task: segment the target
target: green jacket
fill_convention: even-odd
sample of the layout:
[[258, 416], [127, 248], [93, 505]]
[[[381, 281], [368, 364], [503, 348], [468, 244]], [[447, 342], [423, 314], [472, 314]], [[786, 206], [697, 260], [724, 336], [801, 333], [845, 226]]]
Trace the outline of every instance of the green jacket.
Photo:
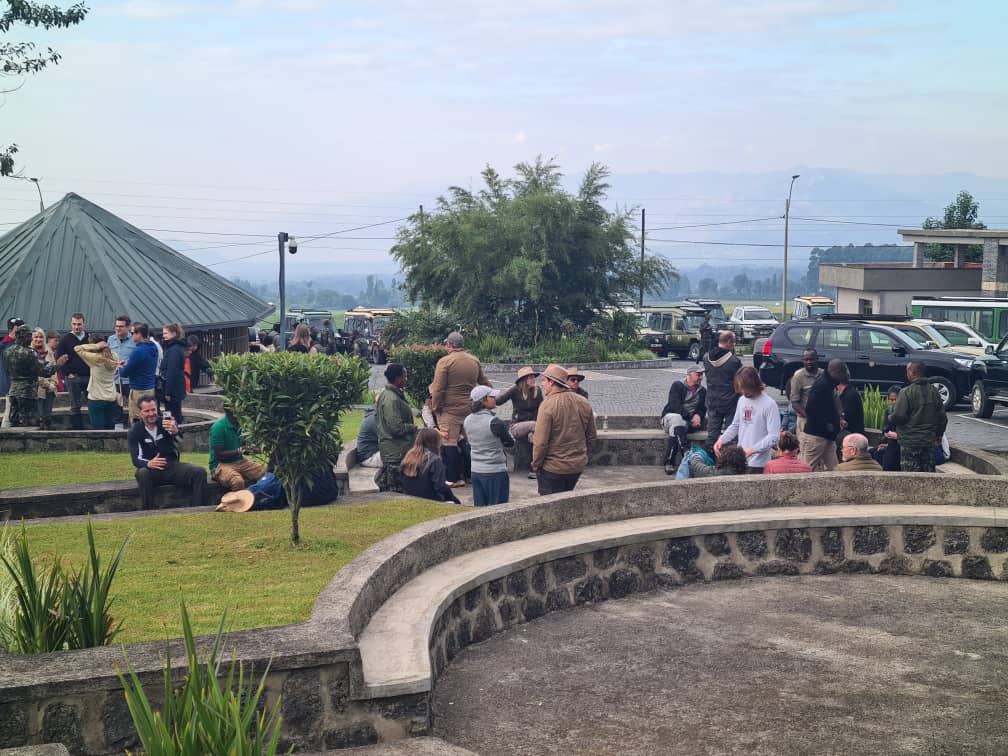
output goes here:
[[934, 447], [936, 440], [946, 431], [947, 417], [937, 389], [925, 379], [919, 379], [900, 390], [892, 415], [892, 419], [901, 447], [926, 448]]
[[405, 399], [402, 390], [389, 383], [380, 394], [376, 402], [375, 418], [382, 464], [398, 465], [405, 454], [413, 444], [417, 430], [411, 408]]
[[36, 399], [38, 389], [38, 378], [52, 376], [58, 368], [55, 364], [45, 365], [39, 362], [33, 349], [18, 344], [14, 344], [6, 349], [3, 355], [5, 365], [10, 381], [9, 396], [21, 399]]

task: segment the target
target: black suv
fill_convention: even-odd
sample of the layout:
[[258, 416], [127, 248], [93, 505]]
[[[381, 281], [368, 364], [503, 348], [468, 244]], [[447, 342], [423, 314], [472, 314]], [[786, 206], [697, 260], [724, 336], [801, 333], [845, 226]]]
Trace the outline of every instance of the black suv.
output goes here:
[[971, 396], [972, 409], [975, 416], [982, 418], [990, 418], [996, 405], [1008, 406], [1008, 337], [1004, 337], [994, 350], [988, 349], [990, 353], [983, 361], [984, 367], [983, 375], [973, 385]]
[[859, 387], [901, 385], [906, 383], [906, 364], [911, 361], [919, 361], [925, 366], [927, 376], [937, 387], [947, 410], [972, 392], [974, 385], [988, 375], [987, 365], [995, 362], [993, 357], [976, 358], [940, 350], [923, 348], [895, 328], [886, 325], [853, 320], [824, 319], [820, 320], [788, 321], [780, 325], [763, 345], [759, 367], [760, 376], [764, 383], [785, 392], [792, 375], [801, 365], [802, 352], [809, 347], [816, 348], [823, 368], [831, 359], [841, 359], [847, 364], [853, 384]]

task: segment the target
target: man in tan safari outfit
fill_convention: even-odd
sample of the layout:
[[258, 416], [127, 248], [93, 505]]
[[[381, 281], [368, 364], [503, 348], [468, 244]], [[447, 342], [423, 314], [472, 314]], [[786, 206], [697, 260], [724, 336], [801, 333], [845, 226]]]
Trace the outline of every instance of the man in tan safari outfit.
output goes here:
[[462, 460], [458, 448], [458, 442], [463, 423], [471, 408], [470, 392], [477, 385], [492, 386], [484, 374], [479, 360], [465, 349], [462, 334], [453, 331], [446, 338], [444, 344], [449, 353], [438, 361], [435, 370], [433, 381], [429, 388], [431, 396], [430, 405], [444, 440], [443, 448], [446, 470], [446, 480], [450, 483], [463, 483]]

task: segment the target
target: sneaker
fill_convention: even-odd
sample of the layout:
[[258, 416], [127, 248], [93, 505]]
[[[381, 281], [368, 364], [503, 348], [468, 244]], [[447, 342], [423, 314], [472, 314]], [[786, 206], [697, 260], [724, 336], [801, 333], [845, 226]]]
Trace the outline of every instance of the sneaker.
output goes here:
[[537, 476], [535, 472], [531, 471], [530, 471], [527, 476], [528, 479], [532, 480], [536, 480]]

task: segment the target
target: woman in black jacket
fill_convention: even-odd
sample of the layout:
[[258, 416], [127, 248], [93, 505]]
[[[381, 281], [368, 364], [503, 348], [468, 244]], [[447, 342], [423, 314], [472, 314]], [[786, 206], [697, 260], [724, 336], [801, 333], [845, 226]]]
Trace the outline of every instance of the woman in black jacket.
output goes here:
[[414, 444], [404, 456], [400, 464], [400, 482], [404, 493], [417, 497], [439, 501], [451, 501], [457, 504], [461, 503], [446, 482], [445, 466], [440, 454], [441, 446], [441, 435], [437, 430], [430, 428], [423, 428], [417, 431]]

